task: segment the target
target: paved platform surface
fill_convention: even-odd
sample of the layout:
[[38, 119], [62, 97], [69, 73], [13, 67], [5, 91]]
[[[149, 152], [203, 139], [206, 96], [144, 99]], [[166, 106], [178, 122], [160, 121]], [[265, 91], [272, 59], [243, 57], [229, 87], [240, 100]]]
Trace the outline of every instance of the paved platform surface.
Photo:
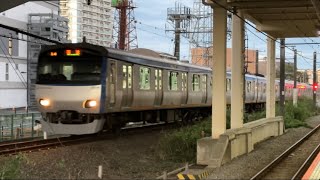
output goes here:
[[311, 165], [308, 169], [306, 173], [304, 175], [302, 179], [305, 180], [315, 180], [315, 179], [319, 180], [320, 178], [320, 154], [319, 152], [317, 156], [314, 160]]

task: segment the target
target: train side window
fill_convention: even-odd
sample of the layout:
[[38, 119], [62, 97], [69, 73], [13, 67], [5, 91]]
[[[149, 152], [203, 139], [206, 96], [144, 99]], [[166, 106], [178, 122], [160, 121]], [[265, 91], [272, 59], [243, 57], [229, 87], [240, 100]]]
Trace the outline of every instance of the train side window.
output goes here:
[[200, 79], [200, 75], [196, 74], [193, 74], [192, 84], [193, 90], [194, 91], [199, 91], [200, 89], [200, 81], [199, 83]]
[[122, 66], [123, 72], [123, 81], [122, 79], [123, 83], [123, 88], [124, 90], [127, 86], [127, 66], [125, 65]]
[[202, 87], [203, 91], [206, 91], [207, 87], [207, 75], [203, 75], [202, 78]]
[[150, 69], [145, 67], [140, 67], [140, 78], [139, 85], [141, 90], [150, 90]]
[[186, 91], [187, 89], [187, 73], [182, 73], [182, 91]]
[[159, 81], [159, 89], [162, 89], [162, 70], [159, 70], [159, 77], [158, 75]]
[[177, 91], [178, 89], [178, 78], [177, 80], [178, 73], [176, 72], [169, 72], [168, 76], [169, 78], [169, 85], [168, 89], [173, 91]]
[[227, 85], [226, 91], [230, 91], [231, 89], [231, 79], [227, 79], [227, 83], [226, 87]]
[[251, 90], [251, 81], [247, 81], [247, 92], [250, 92]]
[[115, 75], [114, 77], [115, 73], [115, 65], [113, 62], [109, 65], [111, 65], [110, 70], [110, 83], [113, 84], [115, 83]]
[[132, 66], [128, 66], [128, 88], [132, 88]]
[[158, 71], [156, 68], [155, 73], [155, 90], [159, 89], [158, 88]]

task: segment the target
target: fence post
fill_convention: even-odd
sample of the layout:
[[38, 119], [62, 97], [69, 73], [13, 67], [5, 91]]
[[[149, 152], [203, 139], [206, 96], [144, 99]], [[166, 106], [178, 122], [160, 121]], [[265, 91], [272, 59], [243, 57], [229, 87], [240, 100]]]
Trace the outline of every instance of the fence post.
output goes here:
[[25, 115], [22, 115], [21, 129], [21, 133], [20, 136], [23, 137], [24, 137], [24, 119]]
[[167, 171], [162, 172], [164, 173], [163, 176], [163, 180], [167, 180], [168, 177], [167, 172]]
[[34, 113], [31, 114], [32, 119], [31, 132], [31, 136], [33, 139], [34, 135]]
[[4, 140], [3, 139], [3, 134], [2, 121], [0, 121], [0, 141]]
[[13, 125], [14, 121], [13, 123], [14, 115], [11, 115], [11, 139], [14, 139], [14, 131], [13, 127], [14, 129], [14, 123]]

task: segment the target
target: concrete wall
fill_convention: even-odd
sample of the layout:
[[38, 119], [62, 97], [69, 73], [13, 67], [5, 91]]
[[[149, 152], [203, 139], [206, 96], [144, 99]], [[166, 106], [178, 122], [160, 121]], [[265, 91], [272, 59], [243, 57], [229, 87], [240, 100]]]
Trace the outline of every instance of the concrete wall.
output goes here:
[[248, 123], [244, 124], [244, 128], [234, 129], [230, 129], [225, 133], [221, 135], [219, 139], [204, 138], [197, 141], [197, 164], [209, 165], [211, 167], [218, 167], [227, 162], [241, 155], [247, 154], [253, 150], [255, 144], [271, 137], [282, 135], [284, 130], [284, 122], [282, 117], [274, 117], [276, 118], [262, 119]]

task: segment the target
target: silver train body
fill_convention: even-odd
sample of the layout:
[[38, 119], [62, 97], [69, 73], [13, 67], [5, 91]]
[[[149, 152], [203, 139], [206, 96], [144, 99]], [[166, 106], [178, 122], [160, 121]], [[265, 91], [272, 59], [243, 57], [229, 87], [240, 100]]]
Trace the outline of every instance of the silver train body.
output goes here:
[[[38, 102], [38, 108], [43, 118], [41, 122], [43, 130], [51, 134], [89, 134], [96, 133], [102, 130], [123, 127], [128, 121], [145, 121], [149, 122], [168, 121], [204, 115], [211, 112], [211, 92], [212, 84], [211, 69], [177, 61], [140, 55], [113, 49], [106, 48], [85, 43], [44, 46], [39, 56], [35, 96]], [[249, 75], [246, 75], [245, 87], [246, 91], [246, 104], [254, 106], [264, 104], [266, 95], [266, 78]], [[227, 72], [227, 101], [230, 105], [231, 74]], [[299, 95], [312, 95], [312, 88], [306, 84], [304, 89], [299, 90]], [[287, 82], [286, 97], [292, 97], [291, 82]], [[279, 95], [279, 82], [276, 82], [275, 89]]]

